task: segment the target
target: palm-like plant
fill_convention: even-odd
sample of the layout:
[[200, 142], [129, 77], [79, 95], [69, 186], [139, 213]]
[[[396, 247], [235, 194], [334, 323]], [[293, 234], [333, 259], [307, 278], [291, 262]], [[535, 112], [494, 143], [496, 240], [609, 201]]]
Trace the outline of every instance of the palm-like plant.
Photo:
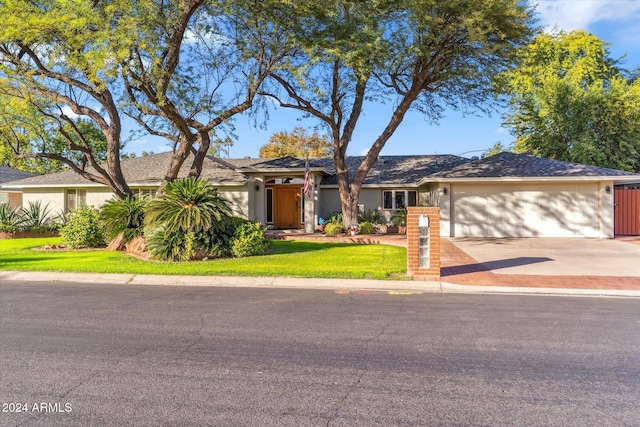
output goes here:
[[99, 217], [106, 236], [109, 241], [113, 239], [122, 233], [124, 242], [128, 242], [138, 236], [143, 235], [144, 225], [144, 209], [147, 202], [146, 198], [137, 198], [134, 196], [129, 196], [124, 199], [112, 199], [108, 201], [101, 207]]
[[[194, 256], [197, 235], [207, 232], [220, 232], [225, 230], [231, 218], [231, 212], [226, 200], [217, 194], [217, 190], [208, 182], [192, 177], [188, 177], [170, 182], [165, 189], [164, 193], [157, 198], [148, 202], [145, 209], [146, 222], [154, 231], [150, 242], [150, 251], [161, 258], [188, 260]], [[167, 246], [166, 250], [162, 250], [161, 245], [163, 241]]]
[[13, 208], [7, 203], [0, 203], [0, 232], [17, 232], [21, 223], [22, 219], [20, 213], [20, 207]]
[[230, 217], [231, 212], [226, 200], [217, 194], [217, 190], [209, 182], [192, 177], [171, 181], [166, 187], [164, 192], [159, 197], [148, 202], [145, 209], [147, 223], [152, 226], [163, 227], [168, 232], [196, 233], [214, 228], [223, 228]]

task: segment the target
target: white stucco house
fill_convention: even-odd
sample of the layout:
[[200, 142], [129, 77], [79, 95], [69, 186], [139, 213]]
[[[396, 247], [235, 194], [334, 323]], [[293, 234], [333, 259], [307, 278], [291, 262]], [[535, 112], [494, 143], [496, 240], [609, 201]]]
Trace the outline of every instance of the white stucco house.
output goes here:
[[[585, 237], [610, 238], [614, 236], [613, 184], [640, 180], [640, 175], [621, 171], [539, 158], [526, 154], [502, 153], [485, 159], [473, 160], [451, 155], [381, 156], [364, 183], [359, 201], [362, 210], [379, 209], [389, 220], [397, 208], [408, 206], [430, 205], [440, 207], [442, 237]], [[204, 163], [201, 177], [212, 182], [230, 203], [235, 214], [261, 222], [273, 228], [314, 230], [320, 219], [340, 210], [339, 193], [332, 159], [310, 158], [311, 197], [305, 197], [303, 192], [305, 160], [291, 157], [271, 159], [248, 158], [238, 159], [220, 159], [208, 157]], [[68, 171], [18, 180], [4, 185], [16, 190], [22, 190], [24, 202], [40, 200], [56, 212], [72, 210], [83, 204], [99, 207], [113, 196], [107, 187], [89, 182], [72, 171]], [[169, 163], [171, 152], [122, 161], [122, 169], [129, 185], [137, 194], [154, 196]], [[349, 157], [347, 163], [352, 174], [363, 157]], [[187, 160], [180, 176], [188, 174]]]

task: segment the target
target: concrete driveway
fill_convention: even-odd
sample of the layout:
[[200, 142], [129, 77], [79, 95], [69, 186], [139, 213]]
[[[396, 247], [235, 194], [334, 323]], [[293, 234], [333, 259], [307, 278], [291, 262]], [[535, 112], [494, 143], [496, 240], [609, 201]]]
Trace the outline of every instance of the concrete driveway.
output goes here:
[[561, 276], [599, 276], [640, 277], [640, 245], [633, 242], [608, 239], [564, 238], [451, 238], [450, 241], [482, 264], [494, 274]]

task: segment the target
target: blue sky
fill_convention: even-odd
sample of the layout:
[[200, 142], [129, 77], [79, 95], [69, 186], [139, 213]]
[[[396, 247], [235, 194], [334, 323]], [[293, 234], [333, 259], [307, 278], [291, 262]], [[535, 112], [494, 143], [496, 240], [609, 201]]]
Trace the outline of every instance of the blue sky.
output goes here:
[[[633, 69], [640, 65], [640, 0], [537, 0], [536, 5], [541, 25], [548, 31], [555, 29], [569, 31], [579, 29], [591, 32], [610, 44], [610, 52], [614, 58], [626, 57], [623, 63], [624, 68]], [[407, 114], [403, 122], [382, 151], [383, 155], [432, 154], [454, 154], [469, 157], [480, 154], [497, 142], [507, 145], [514, 139], [501, 125], [500, 113], [495, 113], [491, 116], [465, 116], [455, 111], [445, 111], [445, 117], [435, 124], [425, 121], [422, 115], [414, 112]], [[230, 157], [257, 157], [260, 146], [264, 145], [275, 132], [290, 131], [297, 126], [312, 128], [319, 122], [309, 119], [298, 121], [295, 110], [271, 110], [266, 129], [256, 129], [247, 116], [237, 116], [235, 123], [237, 139], [230, 149]], [[363, 112], [348, 150], [348, 155], [364, 155], [390, 116], [390, 105], [368, 105]], [[125, 151], [140, 153], [144, 151], [164, 152], [170, 149], [162, 139], [144, 137], [137, 141], [129, 142]]]

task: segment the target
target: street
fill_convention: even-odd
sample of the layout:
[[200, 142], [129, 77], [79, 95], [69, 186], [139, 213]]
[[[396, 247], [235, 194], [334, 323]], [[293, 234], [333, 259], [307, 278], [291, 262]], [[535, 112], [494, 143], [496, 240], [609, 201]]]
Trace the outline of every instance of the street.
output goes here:
[[438, 426], [640, 426], [640, 299], [532, 296], [437, 294], [235, 288], [2, 282], [0, 289], [0, 426], [250, 425], [255, 426], [396, 426], [415, 425]]

